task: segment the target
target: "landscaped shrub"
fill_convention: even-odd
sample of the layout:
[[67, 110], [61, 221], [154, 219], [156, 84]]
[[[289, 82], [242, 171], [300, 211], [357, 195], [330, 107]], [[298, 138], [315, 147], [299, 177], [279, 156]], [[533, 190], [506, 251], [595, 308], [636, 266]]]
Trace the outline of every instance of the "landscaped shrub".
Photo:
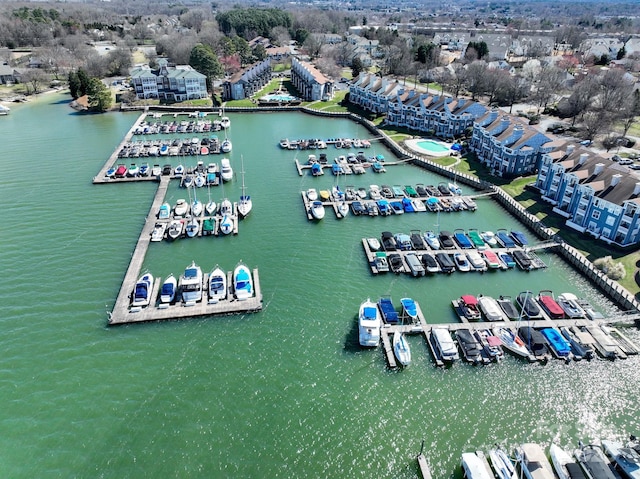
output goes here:
[[604, 273], [610, 278], [614, 280], [621, 280], [626, 276], [626, 272], [623, 264], [614, 262], [611, 256], [607, 256], [605, 257], [596, 259], [594, 262], [594, 266]]

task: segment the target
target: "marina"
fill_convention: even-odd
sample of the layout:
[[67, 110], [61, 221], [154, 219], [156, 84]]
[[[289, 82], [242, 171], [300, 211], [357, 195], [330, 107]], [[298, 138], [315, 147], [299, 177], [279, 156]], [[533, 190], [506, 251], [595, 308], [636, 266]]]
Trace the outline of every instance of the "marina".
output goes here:
[[[239, 259], [258, 271], [264, 307], [260, 313], [107, 327], [107, 312], [112, 310], [141, 232], [159, 183], [142, 181], [96, 187], [90, 181], [139, 114], [80, 115], [68, 112], [68, 96], [54, 94], [14, 108], [2, 121], [8, 149], [3, 165], [8, 172], [18, 157], [22, 167], [44, 172], [37, 175], [12, 175], [2, 189], [7, 232], [25, 232], [6, 239], [2, 282], [3, 307], [4, 418], [3, 427], [4, 473], [10, 477], [95, 476], [98, 469], [106, 477], [154, 476], [225, 477], [421, 477], [415, 453], [425, 437], [424, 453], [434, 477], [461, 477], [460, 452], [490, 448], [497, 441], [510, 451], [525, 439], [547, 445], [555, 437], [565, 447], [612, 436], [619, 440], [635, 429], [633, 411], [637, 411], [638, 356], [629, 355], [626, 360], [593, 360], [588, 363], [550, 361], [542, 368], [506, 354], [502, 362], [483, 368], [457, 363], [450, 368], [436, 368], [423, 333], [405, 334], [412, 351], [412, 364], [404, 369], [389, 370], [382, 348], [367, 351], [359, 347], [354, 312], [362, 298], [390, 295], [399, 309], [400, 299], [410, 294], [420, 305], [430, 327], [457, 323], [450, 301], [470, 292], [494, 296], [528, 290], [571, 291], [608, 319], [623, 315], [617, 306], [552, 248], [536, 251], [548, 267], [530, 274], [469, 274], [435, 275], [426, 282], [404, 275], [372, 275], [363, 260], [362, 238], [379, 237], [381, 231], [436, 230], [437, 215], [395, 215], [381, 223], [377, 220], [337, 221], [329, 213], [323, 221], [311, 222], [300, 211], [299, 191], [331, 189], [334, 178], [299, 177], [291, 167], [291, 151], [271, 147], [281, 138], [373, 137], [353, 122], [294, 113], [231, 114], [235, 141], [231, 160], [239, 169], [241, 153], [245, 158], [246, 184], [255, 204], [239, 235], [207, 240], [160, 241], [148, 247], [135, 282], [147, 271], [163, 281], [171, 272], [177, 278], [194, 259], [206, 276], [217, 262], [228, 273]], [[453, 232], [460, 227], [523, 229], [522, 225], [490, 198], [479, 203], [478, 211], [439, 216], [440, 229]], [[410, 165], [388, 167], [384, 183], [391, 185], [437, 184], [448, 180]], [[171, 205], [188, 194], [172, 179], [163, 200]], [[240, 180], [225, 184], [226, 196], [236, 202], [241, 195]], [[637, 329], [624, 323], [616, 328], [637, 345], [640, 338]], [[392, 157], [378, 142], [370, 150]], [[48, 126], [37, 130], [39, 141], [32, 141], [35, 124]]]

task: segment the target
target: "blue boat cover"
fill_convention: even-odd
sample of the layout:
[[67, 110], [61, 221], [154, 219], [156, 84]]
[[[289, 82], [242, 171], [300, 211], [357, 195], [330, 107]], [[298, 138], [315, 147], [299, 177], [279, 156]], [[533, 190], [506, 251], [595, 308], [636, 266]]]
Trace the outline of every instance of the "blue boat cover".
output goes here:
[[455, 238], [462, 248], [472, 248], [473, 246], [472, 242], [471, 241], [464, 232], [458, 232], [456, 233], [455, 234]]
[[399, 316], [397, 312], [394, 307], [390, 298], [382, 298], [378, 301], [378, 305], [386, 322], [389, 323], [397, 323], [399, 320]]
[[506, 231], [498, 231], [496, 235], [501, 242], [503, 243], [506, 248], [512, 248], [516, 246], [515, 242], [513, 240]]
[[371, 320], [375, 320], [376, 318], [376, 309], [373, 307], [365, 307], [364, 310], [364, 317], [367, 319]]
[[552, 328], [544, 328], [540, 331], [551, 344], [553, 348], [557, 351], [559, 355], [564, 356], [568, 355], [571, 351], [570, 345], [562, 335], [556, 330]]
[[403, 210], [404, 208], [405, 212], [415, 212], [415, 209], [410, 199], [405, 197], [405, 198], [402, 199]]
[[236, 275], [236, 286], [235, 286], [238, 291], [244, 289], [251, 293], [251, 285], [249, 280], [249, 276], [245, 270], [241, 268]]
[[146, 283], [138, 283], [136, 284], [135, 293], [135, 298], [140, 299], [146, 299], [148, 294], [148, 291]]
[[410, 298], [403, 298], [402, 300], [401, 298], [401, 303], [404, 308], [409, 315], [413, 317], [417, 316], [417, 308], [414, 300]]
[[197, 269], [195, 268], [186, 268], [184, 274], [185, 278], [189, 278], [189, 279], [198, 277], [197, 276]]
[[164, 295], [170, 295], [174, 293], [174, 288], [173, 284], [169, 283], [165, 283], [162, 285], [161, 294]]

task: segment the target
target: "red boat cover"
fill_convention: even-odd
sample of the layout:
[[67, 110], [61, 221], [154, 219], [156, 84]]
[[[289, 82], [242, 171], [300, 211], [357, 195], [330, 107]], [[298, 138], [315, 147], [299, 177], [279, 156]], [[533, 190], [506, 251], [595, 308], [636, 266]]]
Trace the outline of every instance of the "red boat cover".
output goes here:
[[462, 301], [467, 305], [476, 305], [478, 304], [477, 300], [474, 296], [470, 295], [464, 295], [462, 296], [461, 297]]
[[487, 343], [491, 346], [501, 346], [502, 344], [502, 342], [500, 338], [496, 336], [488, 336], [486, 337]]
[[539, 297], [540, 300], [549, 313], [555, 317], [564, 317], [564, 311], [552, 297], [548, 295], [542, 295], [542, 293]]

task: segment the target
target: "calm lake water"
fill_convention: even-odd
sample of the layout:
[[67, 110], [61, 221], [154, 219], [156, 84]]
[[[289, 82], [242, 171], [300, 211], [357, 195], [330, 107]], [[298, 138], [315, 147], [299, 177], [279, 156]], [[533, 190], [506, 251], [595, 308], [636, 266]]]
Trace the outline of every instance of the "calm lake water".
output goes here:
[[[542, 253], [549, 269], [527, 273], [518, 271], [425, 278], [370, 274], [359, 240], [389, 231], [462, 228], [495, 229], [519, 226], [491, 199], [481, 199], [476, 213], [406, 215], [385, 218], [351, 217], [339, 221], [329, 212], [319, 224], [306, 221], [299, 192], [310, 187], [328, 188], [336, 183], [334, 177], [299, 177], [294, 166], [295, 153], [278, 148], [280, 138], [369, 137], [365, 130], [350, 121], [322, 119], [302, 114], [231, 114], [232, 163], [238, 172], [243, 158], [246, 185], [255, 207], [235, 237], [190, 239], [151, 245], [143, 266], [156, 276], [178, 274], [194, 259], [208, 272], [216, 263], [229, 270], [240, 260], [259, 269], [265, 310], [255, 314], [107, 328], [107, 319], [156, 189], [155, 183], [92, 185], [91, 180], [137, 118], [136, 114], [79, 115], [69, 108], [67, 95], [51, 94], [25, 105], [16, 105], [9, 116], [0, 118], [1, 139], [2, 267], [0, 282], [2, 356], [0, 360], [1, 437], [0, 468], [2, 477], [167, 478], [418, 477], [415, 457], [422, 441], [435, 478], [460, 476], [460, 453], [500, 444], [510, 449], [522, 441], [555, 442], [567, 447], [605, 437], [620, 438], [638, 431], [638, 357], [616, 362], [601, 361], [529, 365], [508, 356], [503, 363], [478, 368], [459, 363], [446, 370], [435, 369], [422, 337], [409, 337], [414, 361], [405, 371], [387, 371], [381, 350], [361, 350], [357, 343], [356, 313], [362, 300], [389, 294], [397, 301], [407, 295], [419, 301], [429, 323], [455, 322], [450, 301], [463, 294], [515, 295], [522, 290], [569, 291], [588, 298], [606, 313], [612, 305], [554, 254]], [[388, 167], [385, 176], [364, 175], [340, 180], [340, 185], [435, 183], [448, 180], [408, 165]], [[213, 199], [240, 197], [239, 178], [210, 192]], [[169, 186], [169, 202], [186, 195], [176, 185]], [[370, 154], [392, 155], [375, 142]], [[640, 342], [636, 329], [625, 332]], [[184, 159], [186, 166], [195, 166], [196, 159]]]

